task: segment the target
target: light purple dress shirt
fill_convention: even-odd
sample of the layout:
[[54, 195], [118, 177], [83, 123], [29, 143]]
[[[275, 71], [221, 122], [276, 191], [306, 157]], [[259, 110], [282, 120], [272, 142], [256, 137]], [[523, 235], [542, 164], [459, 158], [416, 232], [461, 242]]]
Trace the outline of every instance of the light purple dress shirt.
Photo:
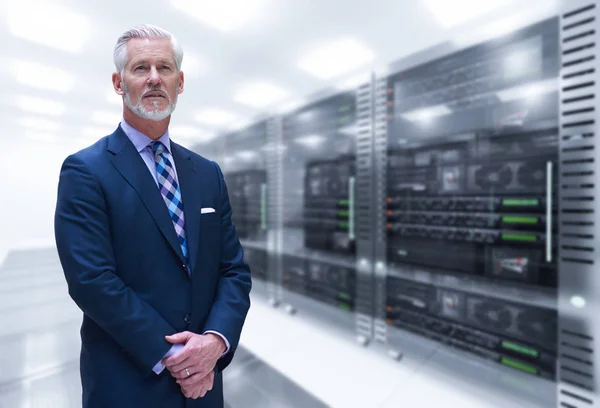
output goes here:
[[[155, 181], [158, 189], [158, 180], [156, 172], [156, 166], [153, 152], [150, 146], [152, 139], [137, 130], [130, 125], [123, 118], [120, 125], [124, 132], [136, 148]], [[166, 153], [173, 166], [176, 181], [178, 182], [176, 164], [171, 154], [171, 148], [168, 130], [158, 139], [166, 148]], [[163, 358], [169, 357], [177, 353], [183, 348], [183, 344], [174, 344]], [[226, 338], [220, 333], [215, 331], [207, 331], [202, 334], [213, 333], [221, 337], [224, 341], [226, 345], [226, 350], [223, 355], [227, 354], [230, 348], [230, 344]], [[156, 374], [160, 374], [165, 368], [161, 360], [154, 366], [153, 370]]]

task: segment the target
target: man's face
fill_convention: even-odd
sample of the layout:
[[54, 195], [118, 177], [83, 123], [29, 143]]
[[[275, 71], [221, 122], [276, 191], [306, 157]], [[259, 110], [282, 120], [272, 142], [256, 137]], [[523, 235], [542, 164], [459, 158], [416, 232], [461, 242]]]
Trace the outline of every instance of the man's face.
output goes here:
[[147, 119], [159, 121], [166, 118], [174, 111], [178, 95], [183, 92], [183, 86], [184, 80], [182, 71], [178, 74], [173, 55], [173, 50], [170, 39], [156, 38], [148, 39], [132, 39], [127, 44], [127, 61], [123, 73], [113, 75], [113, 83], [118, 94], [124, 95], [125, 105], [138, 116]]

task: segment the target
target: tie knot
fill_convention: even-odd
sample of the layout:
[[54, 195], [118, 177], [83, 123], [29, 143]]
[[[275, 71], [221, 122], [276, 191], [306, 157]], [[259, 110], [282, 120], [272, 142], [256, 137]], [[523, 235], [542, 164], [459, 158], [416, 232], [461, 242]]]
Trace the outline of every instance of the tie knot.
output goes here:
[[152, 149], [155, 156], [157, 155], [161, 155], [165, 149], [165, 146], [159, 141], [154, 141], [150, 143]]

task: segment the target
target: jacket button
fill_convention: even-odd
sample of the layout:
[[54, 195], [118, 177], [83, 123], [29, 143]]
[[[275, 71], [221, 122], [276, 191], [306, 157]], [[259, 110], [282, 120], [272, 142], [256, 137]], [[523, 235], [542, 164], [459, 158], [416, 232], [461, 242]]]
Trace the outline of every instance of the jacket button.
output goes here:
[[187, 324], [189, 324], [191, 322], [191, 318], [190, 314], [186, 314], [184, 318], [184, 322]]

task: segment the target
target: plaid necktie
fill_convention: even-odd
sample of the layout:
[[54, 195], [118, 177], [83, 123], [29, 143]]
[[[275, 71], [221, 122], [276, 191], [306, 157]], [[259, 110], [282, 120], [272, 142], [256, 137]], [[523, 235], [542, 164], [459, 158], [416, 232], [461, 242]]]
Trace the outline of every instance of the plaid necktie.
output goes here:
[[170, 215], [187, 265], [189, 265], [186, 237], [184, 227], [184, 219], [183, 204], [180, 190], [177, 182], [175, 178], [175, 172], [164, 146], [161, 142], [152, 142], [151, 144], [155, 159], [158, 181], [161, 194], [167, 206]]

